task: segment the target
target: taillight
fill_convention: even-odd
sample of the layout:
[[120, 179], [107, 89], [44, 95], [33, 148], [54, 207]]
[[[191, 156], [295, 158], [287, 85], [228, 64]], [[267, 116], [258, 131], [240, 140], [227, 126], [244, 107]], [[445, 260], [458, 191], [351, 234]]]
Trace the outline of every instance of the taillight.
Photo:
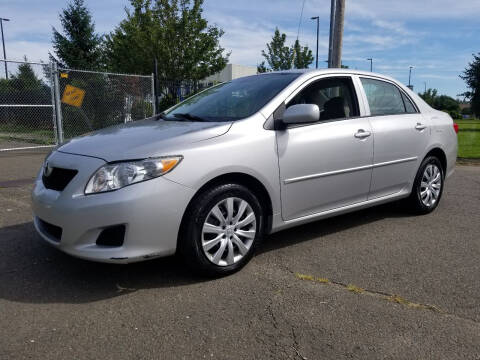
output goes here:
[[455, 133], [458, 133], [459, 129], [458, 124], [454, 122], [453, 125], [453, 126]]

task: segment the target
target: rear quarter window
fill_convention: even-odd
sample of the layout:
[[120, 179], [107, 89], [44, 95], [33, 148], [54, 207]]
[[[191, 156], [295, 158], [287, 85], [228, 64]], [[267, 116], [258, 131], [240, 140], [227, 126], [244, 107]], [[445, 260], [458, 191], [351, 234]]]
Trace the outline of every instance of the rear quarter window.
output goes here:
[[406, 113], [417, 113], [417, 111], [415, 107], [409, 98], [403, 93], [402, 92], [402, 96], [405, 106]]

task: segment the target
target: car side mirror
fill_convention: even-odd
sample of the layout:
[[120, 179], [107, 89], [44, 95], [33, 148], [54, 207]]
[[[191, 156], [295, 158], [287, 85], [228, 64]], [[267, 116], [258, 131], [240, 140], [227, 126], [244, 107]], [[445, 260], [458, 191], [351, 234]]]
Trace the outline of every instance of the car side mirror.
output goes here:
[[320, 119], [320, 111], [318, 105], [314, 104], [296, 104], [298, 105], [293, 105], [287, 108], [283, 114], [282, 119], [283, 124], [296, 124], [316, 122]]

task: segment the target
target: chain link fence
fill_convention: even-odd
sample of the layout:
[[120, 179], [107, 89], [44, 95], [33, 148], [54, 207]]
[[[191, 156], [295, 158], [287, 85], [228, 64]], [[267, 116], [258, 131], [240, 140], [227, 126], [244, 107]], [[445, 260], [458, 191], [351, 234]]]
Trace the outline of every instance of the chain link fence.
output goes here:
[[152, 116], [154, 111], [154, 101], [152, 76], [146, 76], [98, 72], [59, 68], [58, 70], [60, 95], [61, 94], [61, 110], [63, 141], [94, 130], [101, 129], [110, 126], [142, 119]]
[[55, 62], [39, 63], [24, 61], [1, 60], [0, 65], [7, 63], [9, 75], [0, 79], [0, 152], [4, 151], [50, 147], [74, 137], [109, 126], [142, 119], [151, 116], [155, 111], [153, 76], [108, 73], [62, 68], [58, 67]]
[[197, 93], [210, 86], [215, 85], [212, 83], [208, 83], [196, 81], [181, 81], [165, 80], [159, 79], [157, 88], [158, 98], [158, 107], [159, 112], [165, 110], [183, 100]]
[[54, 119], [53, 92], [53, 87], [50, 64], [22, 61], [10, 61], [0, 60], [1, 69], [3, 70], [5, 64], [8, 71], [0, 80], [0, 150], [32, 148], [51, 146], [56, 143], [56, 135]]

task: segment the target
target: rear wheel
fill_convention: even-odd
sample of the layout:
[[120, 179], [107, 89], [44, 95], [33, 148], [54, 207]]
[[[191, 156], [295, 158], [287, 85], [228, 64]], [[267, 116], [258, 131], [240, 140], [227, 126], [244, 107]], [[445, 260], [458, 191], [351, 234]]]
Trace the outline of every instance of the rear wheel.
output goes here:
[[217, 186], [203, 193], [196, 199], [187, 213], [180, 242], [179, 251], [189, 266], [208, 275], [218, 276], [230, 274], [242, 268], [251, 258], [261, 239], [264, 221], [262, 208], [257, 198], [244, 186], [237, 184], [227, 184]]
[[440, 161], [435, 156], [430, 156], [425, 158], [420, 167], [417, 173], [409, 200], [410, 206], [413, 211], [420, 214], [426, 214], [432, 212], [438, 205], [442, 195], [444, 182], [444, 169], [443, 169]]

